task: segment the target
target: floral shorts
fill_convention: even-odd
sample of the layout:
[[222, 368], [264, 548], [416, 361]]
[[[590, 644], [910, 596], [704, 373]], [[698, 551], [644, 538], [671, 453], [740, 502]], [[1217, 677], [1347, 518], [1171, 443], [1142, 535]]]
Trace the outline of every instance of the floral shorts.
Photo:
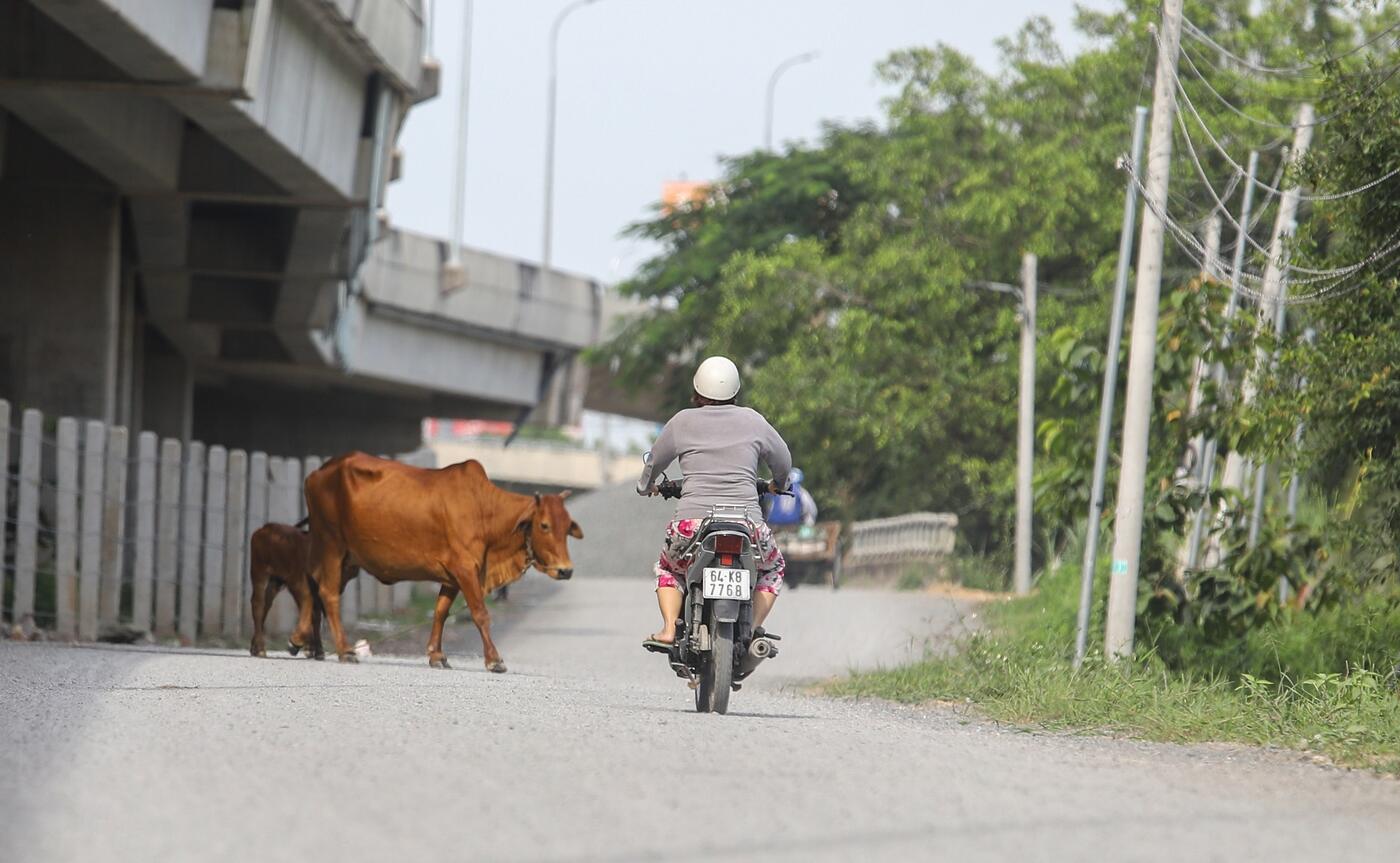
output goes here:
[[[676, 519], [667, 526], [664, 544], [655, 568], [657, 588], [667, 587], [678, 588], [684, 579], [691, 560], [685, 553], [691, 545], [703, 519]], [[755, 590], [776, 595], [781, 591], [785, 568], [785, 560], [777, 545], [767, 524], [760, 522], [754, 526], [752, 537], [759, 571]]]

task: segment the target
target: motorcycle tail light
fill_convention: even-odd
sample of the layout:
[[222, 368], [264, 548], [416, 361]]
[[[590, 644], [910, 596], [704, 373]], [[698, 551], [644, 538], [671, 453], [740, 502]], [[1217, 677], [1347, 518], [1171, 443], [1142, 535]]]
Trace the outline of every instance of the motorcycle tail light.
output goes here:
[[719, 564], [726, 567], [734, 565], [735, 558], [733, 555], [723, 554], [718, 554], [718, 560]]
[[735, 555], [741, 554], [743, 550], [743, 537], [733, 534], [724, 534], [716, 537], [714, 545], [715, 551], [722, 554]]

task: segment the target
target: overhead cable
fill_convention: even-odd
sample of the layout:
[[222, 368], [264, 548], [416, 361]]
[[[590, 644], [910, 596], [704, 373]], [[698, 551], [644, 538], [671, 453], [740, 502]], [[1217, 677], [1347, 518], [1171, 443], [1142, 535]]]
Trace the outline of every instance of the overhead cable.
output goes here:
[[1356, 54], [1373, 45], [1389, 34], [1400, 28], [1400, 21], [1385, 28], [1370, 39], [1338, 55], [1322, 60], [1290, 67], [1271, 67], [1258, 64], [1241, 57], [1228, 49], [1188, 19], [1183, 17], [1183, 31], [1193, 38], [1208, 45], [1241, 66], [1260, 73], [1282, 75], [1301, 76], [1310, 71], [1321, 69], [1326, 65]]

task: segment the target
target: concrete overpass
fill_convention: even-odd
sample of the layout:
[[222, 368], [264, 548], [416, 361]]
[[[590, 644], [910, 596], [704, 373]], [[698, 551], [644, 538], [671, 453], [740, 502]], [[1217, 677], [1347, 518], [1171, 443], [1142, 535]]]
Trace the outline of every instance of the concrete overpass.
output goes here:
[[602, 449], [587, 449], [538, 441], [518, 441], [506, 448], [500, 440], [481, 439], [465, 441], [431, 441], [427, 443], [440, 467], [472, 459], [480, 460], [494, 483], [526, 493], [536, 491], [551, 492], [565, 489], [583, 491], [623, 482], [635, 482], [642, 469], [641, 455], [610, 453]]
[[467, 255], [464, 288], [444, 297], [443, 243], [390, 229], [380, 207], [386, 185], [405, 167], [393, 143], [411, 106], [436, 94], [438, 69], [424, 60], [421, 0], [0, 0], [0, 378], [0, 396], [57, 415], [88, 416], [171, 435], [275, 452], [330, 452], [352, 447], [397, 451], [416, 447], [422, 416], [517, 417], [530, 407], [543, 422], [568, 423], [580, 412], [587, 379], [576, 355], [600, 333], [603, 313], [597, 284], [557, 274], [546, 287], [531, 264], [482, 254]]

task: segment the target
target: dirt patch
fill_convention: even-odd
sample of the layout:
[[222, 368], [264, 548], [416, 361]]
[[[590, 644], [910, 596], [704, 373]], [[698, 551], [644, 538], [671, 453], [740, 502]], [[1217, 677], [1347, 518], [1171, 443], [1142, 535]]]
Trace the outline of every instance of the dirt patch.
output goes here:
[[1016, 596], [1011, 593], [982, 590], [948, 582], [936, 582], [926, 587], [924, 592], [930, 594], [971, 602], [1000, 602], [1012, 600]]

